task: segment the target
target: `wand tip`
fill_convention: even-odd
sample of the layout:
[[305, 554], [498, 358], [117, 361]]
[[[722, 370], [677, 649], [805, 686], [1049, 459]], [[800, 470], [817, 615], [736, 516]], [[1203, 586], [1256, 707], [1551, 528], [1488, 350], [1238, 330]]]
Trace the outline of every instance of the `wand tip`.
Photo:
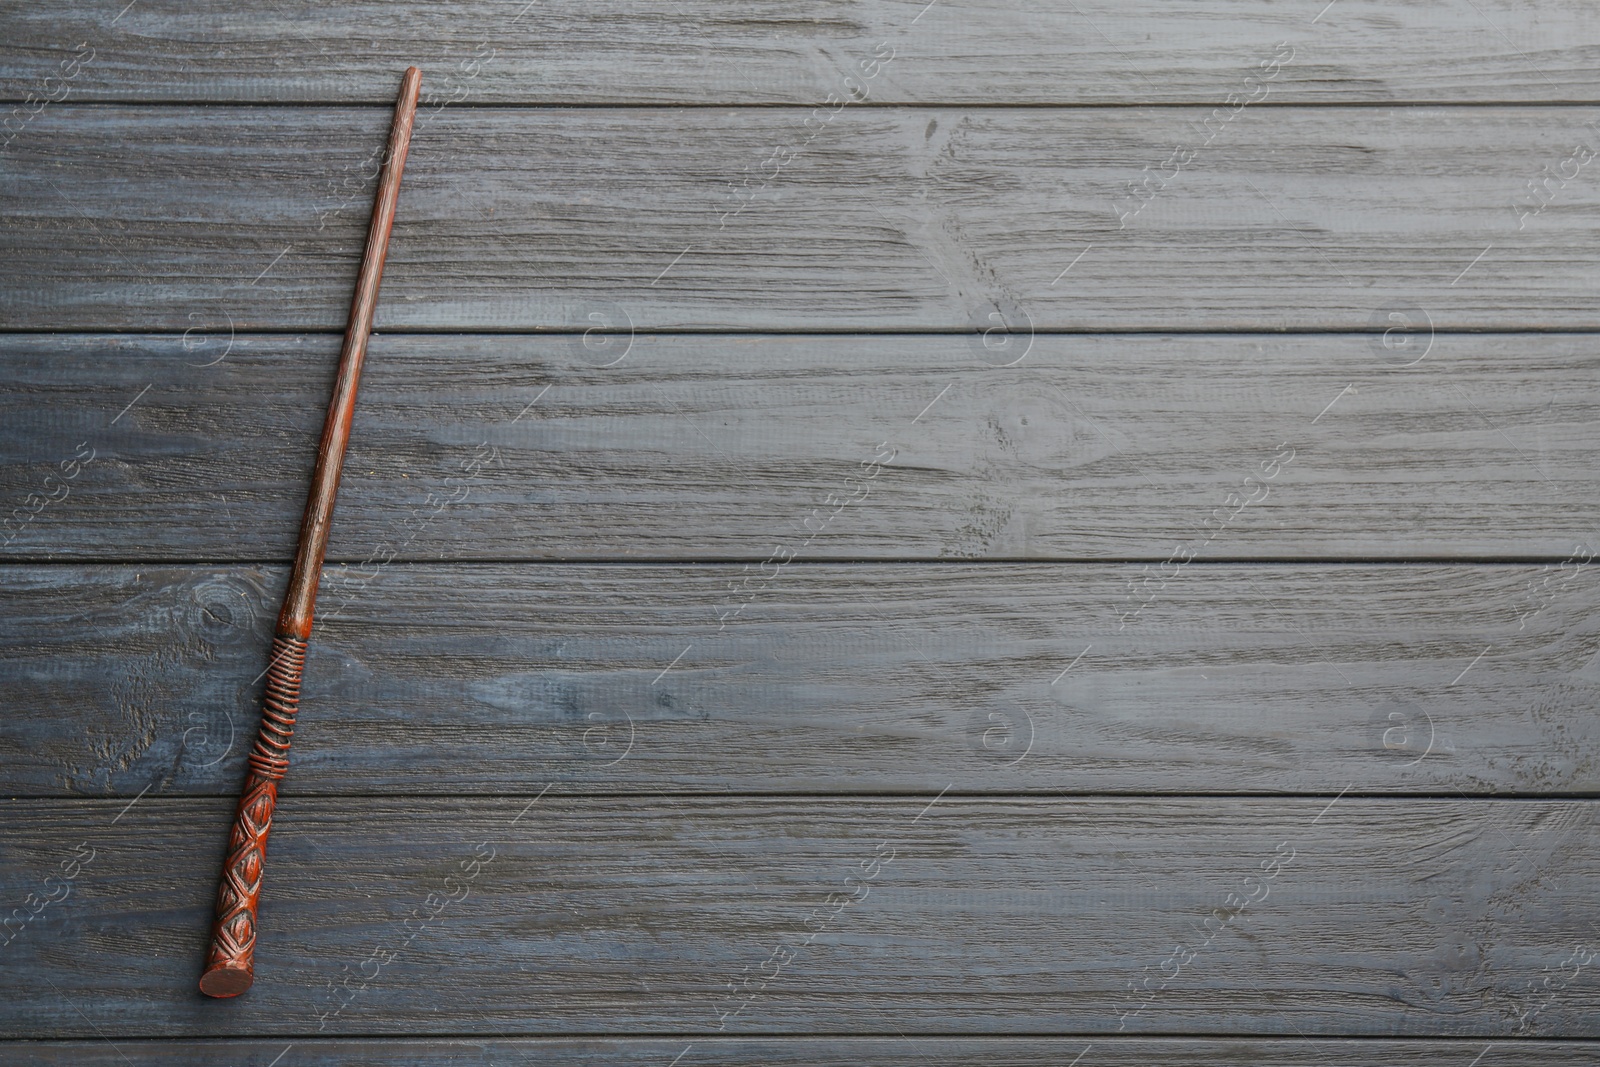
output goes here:
[[399, 95], [398, 106], [407, 111], [413, 111], [420, 96], [420, 86], [423, 75], [419, 67], [411, 66], [406, 69], [403, 76]]

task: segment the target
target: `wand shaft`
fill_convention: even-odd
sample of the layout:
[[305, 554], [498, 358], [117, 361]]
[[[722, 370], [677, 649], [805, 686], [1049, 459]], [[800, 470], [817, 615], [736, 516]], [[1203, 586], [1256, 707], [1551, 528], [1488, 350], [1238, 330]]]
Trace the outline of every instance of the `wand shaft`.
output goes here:
[[406, 71], [396, 106], [334, 388], [322, 434], [293, 568], [274, 636], [258, 737], [248, 758], [248, 770], [236, 812], [218, 892], [211, 943], [199, 985], [201, 992], [214, 997], [235, 997], [253, 984], [257, 915], [265, 853], [280, 781], [286, 772], [307, 645], [311, 636], [316, 596], [352, 421], [358, 385], [372, 324], [420, 89], [421, 72], [413, 66]]

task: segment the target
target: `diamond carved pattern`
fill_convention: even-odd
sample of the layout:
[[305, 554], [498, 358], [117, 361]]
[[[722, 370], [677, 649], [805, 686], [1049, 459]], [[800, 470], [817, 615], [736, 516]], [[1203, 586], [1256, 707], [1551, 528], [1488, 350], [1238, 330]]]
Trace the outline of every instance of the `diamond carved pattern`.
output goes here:
[[218, 891], [212, 940], [202, 977], [202, 990], [215, 995], [233, 995], [247, 987], [253, 979], [253, 955], [256, 939], [256, 913], [261, 887], [266, 846], [276, 802], [277, 785], [287, 768], [287, 754], [294, 725], [306, 647], [306, 642], [281, 634], [275, 638], [263, 704], [263, 721], [249, 761], [249, 769], [236, 812]]

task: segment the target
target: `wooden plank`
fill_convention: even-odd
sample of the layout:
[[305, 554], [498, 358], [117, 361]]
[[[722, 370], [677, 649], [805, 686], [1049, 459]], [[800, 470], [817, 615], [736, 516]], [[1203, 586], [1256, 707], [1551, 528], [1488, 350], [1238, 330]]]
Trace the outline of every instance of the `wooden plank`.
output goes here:
[[[503, 1067], [666, 1067], [680, 1054], [679, 1067], [851, 1067], [926, 1067], [932, 1064], [981, 1063], [995, 1067], [1064, 1067], [1087, 1048], [1080, 1067], [1232, 1067], [1243, 1062], [1260, 1067], [1327, 1067], [1359, 1063], [1379, 1063], [1401, 1067], [1462, 1067], [1484, 1050], [1483, 1042], [1410, 1040], [1134, 1038], [1098, 1036], [1091, 1042], [1074, 1038], [958, 1038], [918, 1035], [881, 1038], [730, 1038], [701, 1036], [688, 1046], [672, 1039], [418, 1039], [350, 1040], [297, 1038], [290, 1048], [296, 1067], [366, 1067], [401, 1062], [413, 1067], [453, 1067], [478, 1063]], [[267, 1067], [284, 1043], [250, 1040], [186, 1040], [109, 1044], [103, 1040], [0, 1045], [17, 1067], [141, 1067], [145, 1064], [196, 1067], [235, 1062]], [[1600, 1048], [1589, 1042], [1525, 1040], [1491, 1046], [1478, 1067], [1571, 1067], [1600, 1064]]]
[[1026, 1033], [1302, 1036], [1595, 1037], [1600, 1027], [1592, 890], [1600, 854], [1593, 802], [1240, 798], [1053, 800], [943, 798], [574, 798], [302, 798], [279, 807], [262, 911], [257, 981], [249, 996], [217, 1006], [192, 991], [231, 802], [147, 797], [113, 823], [125, 801], [1, 801], [4, 899], [20, 901], [80, 849], [71, 892], [15, 932], [0, 979], [0, 1023], [9, 1035], [46, 1038], [229, 1036], [511, 1034], [767, 1034]]
[[[1416, 365], [1366, 336], [1036, 336], [1016, 367], [991, 366], [968, 337], [690, 336], [642, 334], [594, 337], [384, 336], [373, 341], [330, 549], [334, 560], [742, 559], [759, 564], [778, 548], [800, 560], [893, 558], [1166, 559], [1182, 544], [1202, 559], [1568, 558], [1577, 542], [1595, 546], [1600, 444], [1594, 335], [1413, 336], [1431, 349]], [[227, 334], [178, 336], [0, 336], [0, 498], [9, 508], [0, 553], [11, 559], [271, 560], [291, 557], [339, 338]], [[96, 457], [69, 484], [60, 477], [81, 447]]]
[[[1268, 792], [1596, 792], [1600, 738], [1593, 659], [1600, 605], [1592, 566], [1191, 566], [1166, 583], [1119, 631], [1136, 566], [796, 565], [746, 587], [740, 567], [392, 565], [361, 584], [333, 568], [326, 573], [286, 794], [449, 793], [736, 791]], [[5, 567], [0, 649], [10, 708], [0, 727], [0, 795], [235, 794], [259, 709], [259, 682], [285, 569], [282, 567]]]
[[[379, 329], [586, 329], [606, 322], [648, 328], [808, 330], [1391, 329], [1395, 312], [1443, 329], [1600, 328], [1600, 194], [1575, 152], [1600, 142], [1591, 111], [1574, 108], [1256, 108], [1214, 115], [1207, 109], [847, 109], [806, 131], [804, 110], [447, 109], [417, 135], [379, 309]], [[6, 325], [32, 329], [341, 328], [364, 232], [368, 173], [382, 142], [386, 113], [378, 108], [102, 108], [58, 105], [0, 158], [6, 189], [0, 262]], [[1529, 192], [1542, 167], [1572, 175]]]
[[[9, 33], [0, 54], [0, 96], [86, 101], [278, 101], [387, 103], [397, 71], [419, 62], [429, 80], [430, 103], [814, 103], [855, 90], [884, 103], [1213, 103], [1248, 88], [1243, 79], [1287, 40], [1295, 56], [1270, 83], [1270, 99], [1296, 102], [1600, 100], [1592, 54], [1600, 44], [1600, 30], [1582, 0], [1477, 0], [1462, 8], [1352, 0], [1272, 3], [1261, 0], [1213, 0], [1203, 5], [1087, 0], [1064, 5], [908, 0], [714, 3], [698, 0], [640, 6], [613, 0], [545, 2], [536, 7], [480, 0], [450, 4], [343, 2], [294, 7], [265, 0], [198, 12], [176, 0], [143, 0], [130, 11], [116, 3], [62, 9], [7, 2], [2, 8]], [[881, 68], [859, 67], [882, 43], [894, 58]]]

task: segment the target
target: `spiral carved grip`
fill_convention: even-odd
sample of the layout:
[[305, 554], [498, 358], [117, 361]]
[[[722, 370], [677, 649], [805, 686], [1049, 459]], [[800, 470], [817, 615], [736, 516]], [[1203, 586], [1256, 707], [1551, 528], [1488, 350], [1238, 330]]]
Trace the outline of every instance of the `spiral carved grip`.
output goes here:
[[239, 995], [252, 985], [257, 913], [264, 859], [277, 795], [277, 786], [289, 767], [287, 757], [294, 728], [307, 645], [306, 641], [280, 633], [274, 638], [263, 703], [261, 729], [248, 759], [249, 769], [236, 812], [218, 892], [211, 943], [200, 984], [201, 991], [216, 998]]

